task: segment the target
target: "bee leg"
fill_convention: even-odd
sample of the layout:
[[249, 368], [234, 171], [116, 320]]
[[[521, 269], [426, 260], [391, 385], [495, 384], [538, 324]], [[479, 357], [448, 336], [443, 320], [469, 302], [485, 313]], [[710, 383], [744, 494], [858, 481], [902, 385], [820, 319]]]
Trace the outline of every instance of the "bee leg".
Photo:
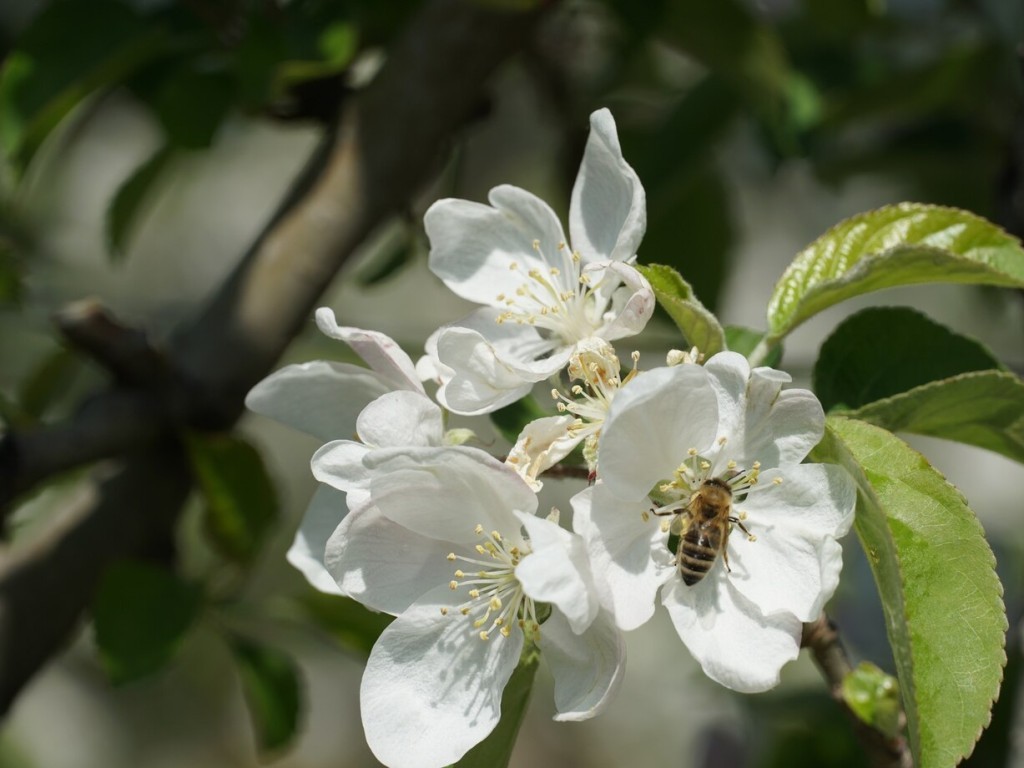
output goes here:
[[727, 572], [731, 573], [731, 569], [729, 565], [727, 547], [723, 545], [722, 551], [723, 561], [725, 565]]
[[756, 537], [752, 534], [750, 532], [737, 517], [730, 517], [729, 519], [730, 523], [737, 525], [747, 536], [749, 541], [755, 541]]
[[667, 516], [679, 514], [679, 510], [665, 510], [657, 511], [652, 507], [649, 511], [653, 514], [657, 516]]

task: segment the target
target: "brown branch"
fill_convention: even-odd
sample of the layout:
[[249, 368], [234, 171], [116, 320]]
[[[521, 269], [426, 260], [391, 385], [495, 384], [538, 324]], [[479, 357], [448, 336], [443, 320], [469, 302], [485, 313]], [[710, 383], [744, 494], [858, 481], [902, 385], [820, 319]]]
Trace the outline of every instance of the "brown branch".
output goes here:
[[832, 698], [839, 704], [850, 721], [855, 734], [870, 761], [872, 768], [913, 768], [913, 761], [906, 740], [901, 737], [892, 738], [860, 719], [851, 709], [844, 698], [842, 688], [844, 679], [852, 672], [852, 667], [840, 640], [836, 625], [823, 614], [817, 620], [804, 625], [802, 641], [802, 646], [809, 649], [816, 663], [829, 686]]
[[97, 299], [86, 299], [72, 303], [55, 314], [54, 321], [67, 342], [93, 358], [111, 373], [118, 382], [133, 386], [153, 386], [167, 378], [167, 362], [161, 353], [154, 349], [143, 331], [125, 325], [108, 312]]
[[486, 79], [523, 43], [543, 12], [501, 12], [467, 0], [430, 0], [392, 47], [387, 64], [364, 92], [348, 100], [339, 126], [330, 132], [285, 203], [200, 316], [174, 339], [168, 350], [168, 373], [162, 382], [145, 390], [114, 388], [91, 399], [69, 422], [32, 433], [7, 435], [0, 443], [0, 483], [21, 493], [57, 471], [108, 456], [126, 455], [119, 472], [98, 487], [95, 502], [84, 503], [69, 519], [45, 532], [34, 545], [0, 560], [0, 712], [6, 711], [23, 685], [70, 636], [104, 566], [114, 558], [141, 554], [168, 535], [191, 484], [178, 448], [162, 440], [180, 427], [228, 428], [242, 411], [244, 394], [267, 373], [302, 326], [336, 272], [366, 236], [392, 213], [403, 209], [441, 163], [452, 135], [477, 113]]

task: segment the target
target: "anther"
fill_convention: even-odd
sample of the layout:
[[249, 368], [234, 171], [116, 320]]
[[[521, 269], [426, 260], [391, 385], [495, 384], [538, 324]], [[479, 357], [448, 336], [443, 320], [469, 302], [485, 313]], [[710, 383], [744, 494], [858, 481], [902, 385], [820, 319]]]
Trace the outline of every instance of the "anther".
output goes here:
[[451, 562], [457, 560], [456, 556], [454, 552], [451, 552], [446, 555], [446, 559]]
[[456, 590], [458, 587], [458, 582], [454, 580], [453, 580], [449, 582], [449, 588], [452, 590]]

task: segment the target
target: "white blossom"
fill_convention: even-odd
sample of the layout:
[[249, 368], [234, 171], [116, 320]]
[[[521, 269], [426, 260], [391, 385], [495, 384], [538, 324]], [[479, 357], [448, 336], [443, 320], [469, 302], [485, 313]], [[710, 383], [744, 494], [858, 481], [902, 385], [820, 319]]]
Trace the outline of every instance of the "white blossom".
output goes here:
[[558, 719], [574, 720], [593, 716], [606, 704], [621, 678], [623, 647], [617, 628], [599, 603], [582, 539], [551, 521], [535, 516], [537, 498], [515, 473], [485, 453], [471, 448], [439, 447], [374, 452], [363, 459], [370, 472], [368, 500], [345, 518], [328, 541], [325, 564], [346, 595], [398, 617], [380, 636], [369, 658], [361, 687], [361, 710], [367, 741], [377, 758], [392, 768], [430, 768], [454, 763], [492, 730], [499, 720], [501, 694], [527, 642], [535, 643], [553, 671]]
[[631, 266], [646, 226], [645, 194], [637, 176], [622, 156], [612, 115], [604, 108], [591, 115], [591, 131], [571, 197], [568, 241], [556, 215], [544, 201], [518, 187], [503, 185], [489, 191], [488, 205], [457, 199], [441, 199], [429, 208], [423, 221], [431, 243], [430, 267], [457, 295], [484, 306], [465, 319], [444, 328], [427, 344], [432, 363], [419, 366], [422, 374], [441, 378], [438, 400], [455, 413], [475, 414], [492, 411], [524, 396], [534, 384], [563, 369], [579, 342], [594, 336], [610, 341], [636, 334], [643, 328], [654, 310], [654, 294], [644, 277]]
[[[658, 590], [680, 637], [711, 679], [740, 691], [762, 691], [778, 683], [781, 666], [798, 655], [802, 623], [816, 618], [838, 584], [842, 551], [836, 539], [847, 531], [853, 518], [856, 491], [849, 475], [838, 466], [800, 463], [823, 436], [824, 415], [813, 393], [799, 389], [781, 390], [790, 377], [767, 367], [751, 370], [742, 355], [726, 352], [712, 357], [705, 366], [685, 365], [646, 372], [620, 390], [606, 419], [599, 450], [600, 483], [573, 497], [576, 529], [587, 539], [594, 565], [621, 628], [632, 629], [650, 619]], [[707, 481], [731, 502], [716, 519], [723, 525], [720, 547], [708, 539], [680, 552], [679, 539], [695, 519], [689, 510], [702, 499], [714, 499]]]
[[[620, 375], [620, 363], [611, 345], [601, 338], [589, 338], [578, 344], [568, 363], [569, 380], [582, 382], [571, 386], [569, 395], [564, 394], [556, 388], [551, 391], [561, 415], [536, 419], [524, 427], [506, 461], [536, 491], [542, 487], [539, 475], [556, 464], [580, 444], [584, 444], [583, 454], [591, 474], [596, 473], [598, 439], [611, 402], [619, 388], [637, 373], [636, 367], [623, 380]], [[635, 353], [634, 362], [639, 358]]]
[[[398, 402], [391, 400], [391, 405], [408, 405], [399, 417], [400, 424], [408, 424], [419, 412], [430, 425], [429, 429], [440, 429], [440, 410], [427, 399], [411, 359], [391, 338], [382, 333], [338, 325], [332, 310], [321, 307], [316, 313], [316, 325], [327, 337], [346, 342], [370, 367], [330, 361], [314, 361], [286, 366], [271, 374], [253, 387], [244, 401], [249, 409], [325, 441], [355, 437], [359, 420], [363, 419], [363, 430], [372, 439], [386, 442], [387, 426], [375, 424], [374, 413], [380, 416], [377, 422], [393, 416], [379, 407], [372, 413], [360, 416], [369, 404], [383, 395], [397, 390], [404, 393]], [[323, 567], [323, 553], [328, 538], [347, 511], [344, 489], [322, 484], [314, 493], [287, 555], [289, 562], [301, 572], [315, 588], [336, 594], [339, 587]]]

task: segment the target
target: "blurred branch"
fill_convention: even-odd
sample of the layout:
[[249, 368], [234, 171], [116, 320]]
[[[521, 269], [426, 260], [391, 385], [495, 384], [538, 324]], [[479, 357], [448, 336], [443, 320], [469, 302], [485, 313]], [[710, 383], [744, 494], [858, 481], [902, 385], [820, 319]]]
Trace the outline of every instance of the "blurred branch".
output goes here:
[[[0, 712], [6, 712], [23, 685], [70, 636], [104, 566], [115, 558], [143, 554], [156, 542], [166, 540], [191, 483], [177, 444], [164, 441], [182, 427], [218, 429], [230, 427], [242, 411], [244, 394], [268, 372], [307, 319], [330, 280], [365, 237], [391, 214], [402, 209], [442, 162], [452, 134], [478, 113], [484, 83], [499, 65], [523, 44], [544, 10], [522, 13], [496, 11], [465, 0], [428, 1], [392, 47], [387, 64], [364, 92], [347, 100], [340, 122], [326, 137], [282, 207], [200, 315], [174, 339], [167, 352], [167, 370], [155, 385], [113, 388], [93, 397], [66, 423], [25, 434], [8, 433], [0, 442], [0, 504], [58, 471], [109, 456], [125, 456], [119, 471], [98, 487], [95, 501], [84, 504], [26, 548], [0, 558]], [[108, 350], [102, 344], [91, 352], [101, 358]], [[135, 349], [144, 357], [152, 352], [144, 345]]]
[[154, 385], [166, 377], [166, 359], [151, 345], [144, 331], [126, 326], [115, 318], [95, 299], [86, 299], [73, 303], [55, 314], [54, 320], [59, 330], [69, 344], [80, 349], [98, 362], [112, 374], [118, 382], [129, 385], [140, 386]]
[[808, 648], [827, 683], [833, 698], [842, 708], [850, 721], [855, 735], [861, 745], [873, 768], [913, 768], [912, 756], [903, 737], [891, 738], [862, 720], [850, 708], [843, 695], [843, 682], [852, 671], [852, 666], [840, 640], [836, 625], [823, 613], [816, 621], [804, 625], [802, 641], [802, 647]]

